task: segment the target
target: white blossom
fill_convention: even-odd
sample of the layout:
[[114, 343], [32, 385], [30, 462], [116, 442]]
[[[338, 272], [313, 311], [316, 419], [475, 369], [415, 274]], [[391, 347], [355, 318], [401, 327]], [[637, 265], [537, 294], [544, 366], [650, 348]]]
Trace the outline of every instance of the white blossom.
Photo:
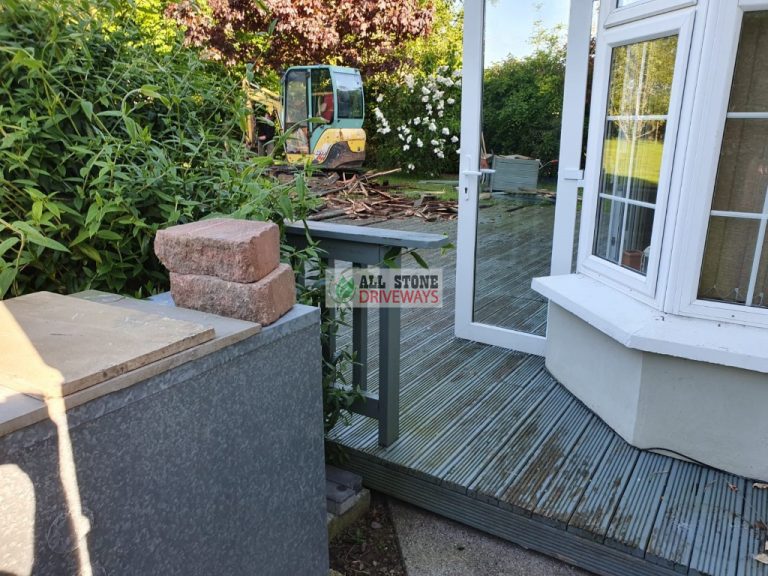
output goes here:
[[417, 138], [416, 145], [418, 148], [422, 148], [423, 146], [424, 145], [422, 140]]
[[421, 118], [419, 117], [417, 117], [413, 119], [413, 125], [416, 126], [420, 125], [421, 123]]
[[438, 113], [438, 117], [441, 118], [444, 116], [444, 112], [443, 110], [439, 110]]
[[434, 122], [430, 122], [428, 128], [430, 131], [435, 132], [437, 131], [437, 127], [435, 123]]
[[383, 94], [379, 94], [376, 99], [377, 104], [378, 103], [382, 103], [384, 99], [384, 98]]
[[429, 96], [426, 96], [426, 95], [422, 97], [422, 102], [425, 103], [429, 102]]
[[405, 144], [402, 149], [404, 150], [402, 151], [408, 151], [410, 148], [411, 147], [407, 144]]
[[459, 138], [455, 135], [451, 137], [451, 142], [453, 143], [457, 143], [459, 140]]
[[404, 78], [405, 85], [410, 89], [408, 90], [413, 91], [415, 83], [415, 79], [413, 75], [411, 74], [406, 74]]
[[407, 137], [406, 142], [406, 143], [410, 144], [413, 136], [409, 134]]
[[423, 95], [429, 95], [430, 93], [430, 89], [426, 86], [422, 86], [421, 91]]
[[438, 140], [434, 139], [429, 143], [433, 146], [436, 147], [437, 147], [441, 144], [440, 143]]
[[408, 171], [412, 171], [415, 170], [415, 165], [411, 163], [409, 163], [407, 167]]
[[448, 127], [443, 127], [441, 133], [442, 131], [442, 134], [447, 136], [450, 135], [450, 131]]
[[451, 105], [455, 104], [456, 100], [455, 99], [451, 97], [452, 98], [448, 98], [447, 101], [448, 104]]

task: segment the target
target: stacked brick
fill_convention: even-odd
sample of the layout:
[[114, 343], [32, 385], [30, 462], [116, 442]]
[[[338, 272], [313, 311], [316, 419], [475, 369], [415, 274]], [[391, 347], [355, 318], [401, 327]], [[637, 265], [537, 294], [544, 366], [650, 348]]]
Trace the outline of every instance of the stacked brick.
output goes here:
[[288, 312], [295, 303], [295, 281], [291, 266], [280, 263], [280, 240], [278, 227], [272, 223], [227, 219], [213, 219], [172, 227], [158, 232], [154, 244], [156, 254], [164, 266], [170, 271], [171, 293], [177, 306], [269, 325]]

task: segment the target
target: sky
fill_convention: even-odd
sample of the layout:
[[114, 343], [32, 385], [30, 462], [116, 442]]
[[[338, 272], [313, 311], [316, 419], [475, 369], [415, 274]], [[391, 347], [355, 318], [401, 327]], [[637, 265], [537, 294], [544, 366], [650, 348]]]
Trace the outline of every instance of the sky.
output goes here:
[[[569, 0], [497, 0], [493, 2], [486, 0], [486, 39], [485, 56], [486, 66], [503, 60], [509, 55], [520, 57], [530, 54], [532, 49], [529, 43], [529, 39], [533, 32], [533, 25], [536, 20], [541, 19], [546, 29], [561, 23], [567, 25], [569, 13]], [[534, 8], [537, 4], [542, 5], [539, 11]]]

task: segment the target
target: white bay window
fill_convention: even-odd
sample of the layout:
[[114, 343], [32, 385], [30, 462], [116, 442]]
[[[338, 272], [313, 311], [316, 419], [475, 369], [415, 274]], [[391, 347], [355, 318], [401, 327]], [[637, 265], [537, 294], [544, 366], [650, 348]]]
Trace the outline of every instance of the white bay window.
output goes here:
[[768, 0], [602, 0], [590, 113], [590, 130], [585, 169], [577, 273], [535, 279], [534, 288], [549, 298], [546, 366], [557, 379], [631, 444], [641, 448], [662, 447], [739, 475], [768, 479], [768, 422], [764, 417], [768, 394], [768, 88]]
[[[579, 271], [598, 277], [651, 303], [659, 301], [656, 290], [677, 137], [695, 13], [689, 9], [664, 14], [606, 29], [598, 38], [586, 173], [584, 208], [579, 254]], [[652, 8], [653, 1], [639, 4]]]
[[768, 249], [766, 234], [768, 213], [768, 10], [744, 14], [740, 43], [737, 52], [730, 100], [724, 130], [698, 290], [699, 299], [717, 301], [746, 306], [768, 307]]

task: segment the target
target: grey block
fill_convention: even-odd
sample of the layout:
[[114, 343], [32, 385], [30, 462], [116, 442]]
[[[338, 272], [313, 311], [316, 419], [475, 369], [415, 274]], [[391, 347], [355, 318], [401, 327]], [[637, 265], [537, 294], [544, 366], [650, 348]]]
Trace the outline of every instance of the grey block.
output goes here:
[[[258, 334], [214, 353], [69, 410], [63, 436], [72, 445], [72, 461], [63, 456], [56, 428], [47, 420], [0, 437], [0, 573], [73, 576], [79, 573], [77, 545], [88, 553], [95, 574], [130, 575], [207, 576], [211, 574], [276, 576], [327, 575], [328, 566], [318, 311], [299, 306], [289, 316]], [[73, 539], [61, 471], [71, 465], [90, 529], [82, 542]]]
[[355, 491], [359, 491], [362, 487], [362, 477], [354, 473], [344, 470], [343, 470], [331, 465], [326, 465], [326, 478], [327, 480], [347, 487]]

